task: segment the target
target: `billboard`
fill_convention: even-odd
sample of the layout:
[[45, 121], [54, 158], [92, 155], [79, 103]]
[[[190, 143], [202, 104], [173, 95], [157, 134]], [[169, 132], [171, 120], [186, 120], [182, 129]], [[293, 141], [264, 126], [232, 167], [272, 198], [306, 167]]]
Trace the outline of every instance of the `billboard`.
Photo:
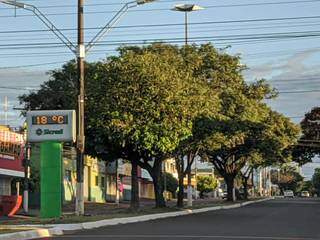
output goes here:
[[18, 176], [22, 176], [24, 170], [23, 166], [24, 152], [24, 138], [23, 134], [17, 133], [12, 131], [8, 128], [0, 129], [0, 175]]

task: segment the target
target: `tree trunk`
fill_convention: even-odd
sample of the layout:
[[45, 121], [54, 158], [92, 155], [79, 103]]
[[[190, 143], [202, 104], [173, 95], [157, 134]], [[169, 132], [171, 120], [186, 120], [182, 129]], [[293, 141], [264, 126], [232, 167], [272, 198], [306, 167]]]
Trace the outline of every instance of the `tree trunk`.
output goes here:
[[131, 162], [132, 169], [131, 172], [131, 195], [130, 208], [134, 210], [136, 210], [138, 209], [140, 205], [139, 192], [138, 167], [137, 161], [133, 160]]
[[153, 168], [151, 173], [150, 174], [153, 180], [153, 184], [154, 188], [155, 198], [156, 208], [159, 208], [166, 207], [166, 205], [165, 200], [163, 195], [164, 193], [163, 184], [161, 183], [162, 179], [162, 170], [161, 165], [162, 167], [162, 163], [161, 159], [160, 161], [155, 160]]
[[205, 198], [204, 197], [204, 192], [202, 191], [201, 190], [199, 194], [201, 199]]
[[[184, 199], [184, 176], [183, 169], [180, 170], [178, 174], [178, 184], [179, 186], [177, 200], [177, 207], [182, 208], [184, 205], [183, 201]], [[183, 167], [183, 164], [182, 165]]]
[[192, 181], [191, 176], [192, 178], [191, 173], [191, 169], [189, 169], [189, 172], [187, 174], [187, 181], [188, 185], [187, 190], [187, 199], [188, 197], [187, 205], [188, 207], [192, 207], [193, 200], [192, 193], [192, 187], [191, 183], [192, 183], [191, 179]]
[[230, 175], [228, 175], [224, 177], [227, 187], [227, 201], [234, 201], [233, 197], [234, 181], [234, 177]]
[[251, 172], [251, 177], [252, 191], [252, 197], [255, 197], [255, 187], [254, 183], [255, 185], [254, 178], [254, 167]]
[[248, 200], [248, 194], [249, 196], [248, 191], [248, 182], [249, 178], [245, 177], [243, 177], [242, 180], [242, 182], [244, 190], [244, 200]]

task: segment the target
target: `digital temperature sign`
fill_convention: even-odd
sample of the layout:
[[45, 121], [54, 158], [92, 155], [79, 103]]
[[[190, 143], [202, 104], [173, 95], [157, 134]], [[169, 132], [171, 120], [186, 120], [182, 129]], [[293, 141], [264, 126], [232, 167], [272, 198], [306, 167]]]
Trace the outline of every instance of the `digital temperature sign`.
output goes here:
[[29, 142], [57, 141], [60, 142], [74, 142], [76, 139], [76, 116], [74, 110], [46, 110], [44, 111], [31, 111], [27, 112], [27, 118], [28, 132], [27, 137]]
[[32, 124], [35, 125], [39, 125], [56, 124], [68, 124], [68, 116], [66, 115], [34, 115], [36, 116], [32, 116]]

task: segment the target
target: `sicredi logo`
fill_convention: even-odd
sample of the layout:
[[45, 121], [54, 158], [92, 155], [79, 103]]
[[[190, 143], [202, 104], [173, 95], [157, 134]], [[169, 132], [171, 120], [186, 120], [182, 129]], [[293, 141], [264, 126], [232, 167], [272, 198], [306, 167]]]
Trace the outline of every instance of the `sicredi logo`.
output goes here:
[[37, 129], [36, 132], [37, 135], [40, 136], [41, 136], [43, 132], [42, 129]]
[[39, 136], [44, 135], [63, 135], [63, 129], [58, 130], [54, 130], [46, 129], [43, 130], [39, 128], [39, 129], [36, 130], [36, 134]]

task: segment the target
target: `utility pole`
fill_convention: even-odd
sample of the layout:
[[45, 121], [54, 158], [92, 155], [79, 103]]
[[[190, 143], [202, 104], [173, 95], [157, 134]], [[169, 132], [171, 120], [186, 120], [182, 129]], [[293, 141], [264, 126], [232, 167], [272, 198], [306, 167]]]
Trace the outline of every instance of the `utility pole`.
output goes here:
[[84, 40], [84, 0], [78, 0], [78, 46], [77, 53], [78, 75], [79, 92], [78, 99], [78, 117], [77, 122], [78, 126], [77, 149], [77, 176], [76, 209], [76, 215], [84, 215], [84, 195], [83, 197], [84, 189], [83, 173], [84, 171], [84, 151], [85, 145], [84, 122], [84, 101], [85, 96], [84, 89], [85, 89], [84, 82], [84, 76], [85, 72], [84, 67], [85, 49]]
[[28, 205], [29, 207], [29, 187], [30, 169], [30, 163], [31, 149], [31, 145], [28, 143], [27, 142], [25, 149], [24, 168], [24, 175], [25, 173], [24, 180], [24, 184], [23, 201], [23, 205], [24, 213], [26, 213], [27, 214], [29, 210]]
[[192, 172], [191, 169], [192, 169], [191, 165], [190, 167], [192, 161], [189, 153], [187, 156], [187, 166], [190, 166], [189, 171], [188, 169], [187, 182], [188, 185], [187, 190], [187, 205], [188, 207], [192, 207], [193, 202], [192, 195], [192, 178], [191, 180], [192, 174], [191, 176]]
[[197, 169], [198, 171], [197, 166], [197, 158], [195, 158], [195, 188], [194, 186], [195, 190], [195, 199], [196, 201], [198, 197], [197, 192], [198, 191], [197, 188], [197, 182], [198, 184], [197, 177]]
[[118, 162], [119, 160], [117, 159], [115, 164], [116, 178], [116, 195], [115, 202], [118, 206], [119, 205], [120, 199], [119, 187], [120, 187], [119, 181], [120, 181], [119, 177], [119, 173], [118, 168], [119, 162]]
[[163, 166], [163, 172], [164, 176], [163, 174], [164, 184], [164, 198], [166, 202], [167, 199], [167, 184], [166, 169], [166, 161], [164, 161]]

